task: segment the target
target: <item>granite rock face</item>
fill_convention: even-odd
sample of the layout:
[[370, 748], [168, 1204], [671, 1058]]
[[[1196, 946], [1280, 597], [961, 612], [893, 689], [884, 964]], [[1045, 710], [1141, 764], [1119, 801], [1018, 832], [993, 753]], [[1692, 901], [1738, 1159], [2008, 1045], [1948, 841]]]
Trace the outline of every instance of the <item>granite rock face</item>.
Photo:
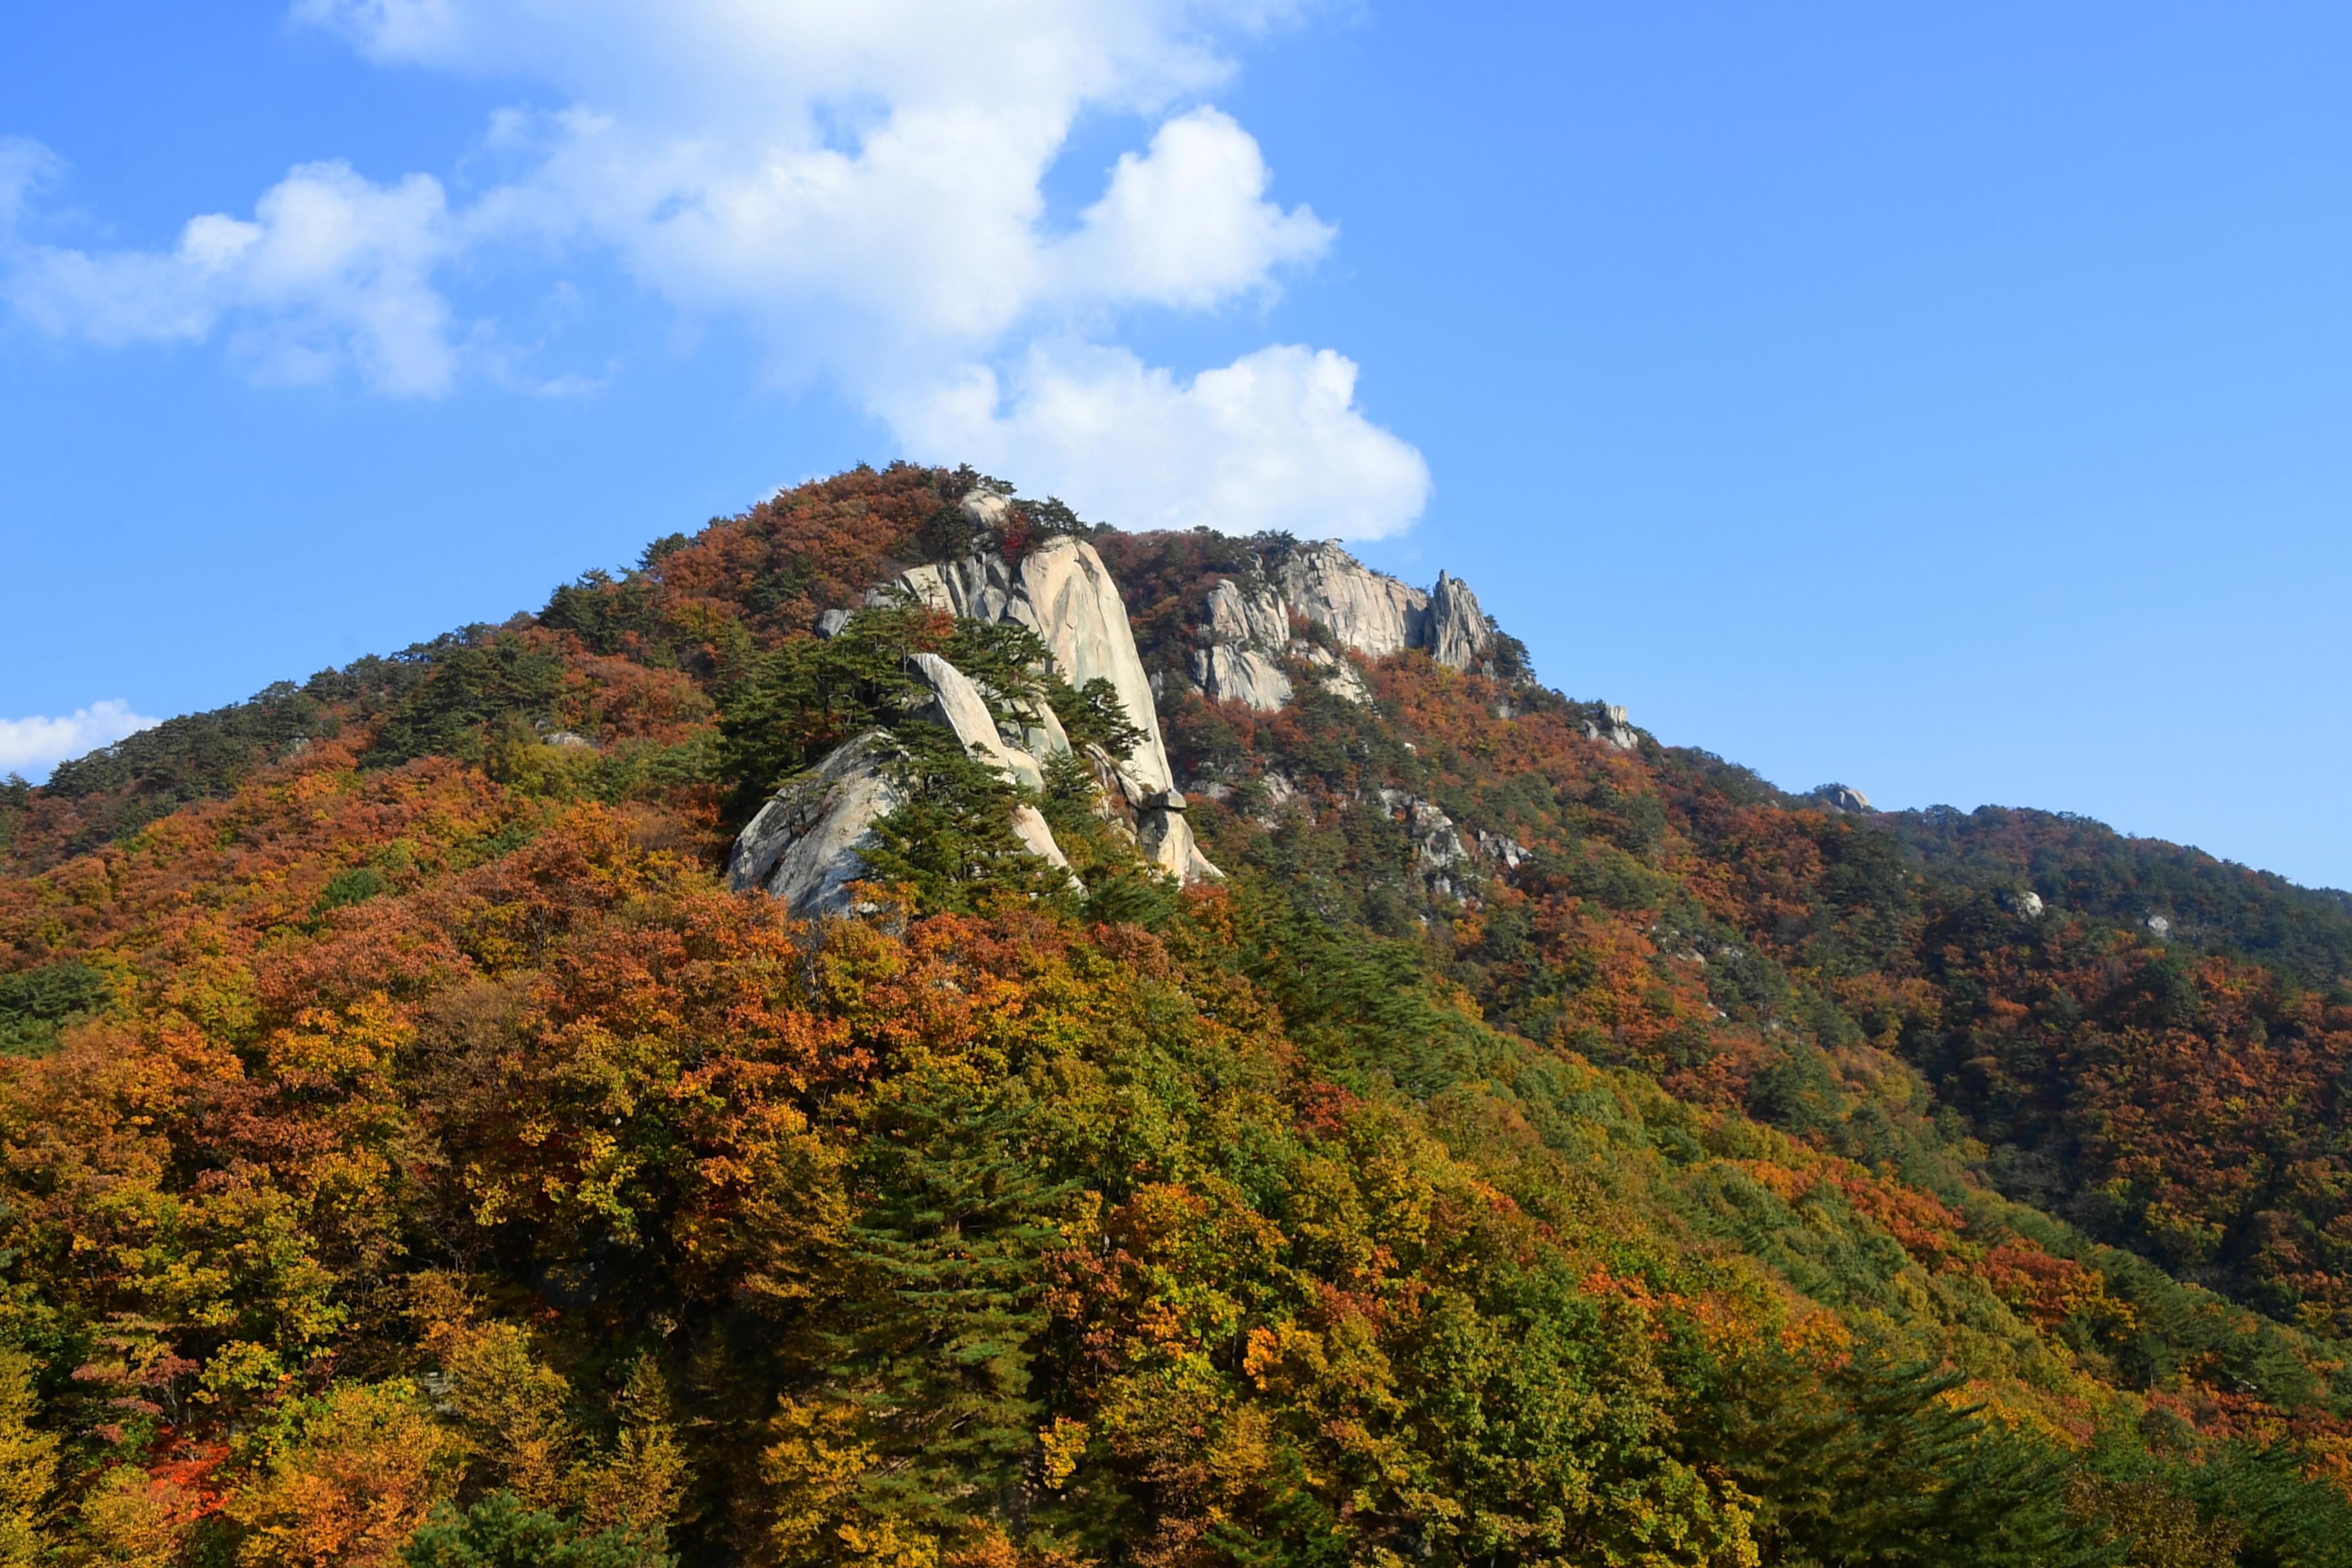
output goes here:
[[1372, 694], [1351, 661], [1329, 647], [1292, 635], [1293, 615], [1321, 627], [1342, 647], [1374, 660], [1408, 648], [1422, 648], [1450, 668], [1467, 670], [1493, 651], [1495, 632], [1466, 584], [1442, 573], [1434, 590], [1426, 593], [1364, 566], [1334, 542], [1281, 546], [1265, 557], [1251, 557], [1245, 573], [1218, 580], [1202, 602], [1188, 666], [1192, 689], [1214, 700], [1238, 700], [1263, 712], [1279, 710], [1296, 697], [1293, 661], [1304, 661], [1320, 685], [1352, 702], [1368, 703]]
[[1601, 742], [1621, 752], [1632, 752], [1639, 747], [1639, 736], [1630, 724], [1626, 709], [1622, 705], [1603, 705], [1601, 721], [1586, 720], [1582, 730], [1588, 739]]
[[[1005, 739], [977, 686], [948, 661], [935, 654], [919, 653], [908, 659], [907, 668], [932, 690], [931, 700], [916, 714], [947, 728], [972, 755], [993, 765], [1012, 782], [1034, 789], [1044, 788], [1044, 768], [1032, 752]], [[1068, 862], [1039, 810], [1023, 804], [1012, 812], [1012, 827], [1030, 852], [1054, 865], [1067, 868]], [[1068, 742], [1049, 710], [1043, 715], [1043, 726], [1030, 731], [1068, 752]]]
[[1189, 668], [1195, 687], [1204, 695], [1215, 700], [1236, 700], [1260, 711], [1276, 711], [1286, 706], [1295, 696], [1295, 687], [1276, 658], [1256, 648], [1214, 646], [1192, 650]]
[[946, 728], [971, 753], [990, 763], [1013, 782], [1033, 788], [1043, 788], [1043, 767], [1029, 751], [1006, 743], [977, 686], [947, 660], [933, 653], [918, 653], [906, 661], [907, 671], [923, 682], [932, 695], [915, 715]]
[[[890, 773], [896, 757], [889, 737], [877, 730], [856, 738], [830, 752], [814, 770], [784, 784], [739, 836], [729, 865], [729, 884], [739, 892], [761, 888], [800, 919], [842, 913], [852, 909], [851, 886], [866, 874], [864, 853], [877, 843], [873, 824], [905, 802]], [[909, 657], [905, 668], [929, 689], [929, 699], [910, 716], [942, 727], [975, 756], [1014, 783], [1040, 787], [1044, 772], [1033, 752], [1005, 741], [977, 686], [945, 658], [926, 652]], [[1024, 804], [1012, 813], [1011, 826], [1028, 851], [1059, 868], [1069, 864], [1041, 813]]]
[[1097, 677], [1108, 680], [1135, 724], [1146, 733], [1129, 766], [1154, 787], [1166, 788], [1172, 781], [1150, 689], [1118, 587], [1091, 543], [1066, 534], [1044, 541], [1015, 566], [987, 550], [948, 563], [915, 567], [900, 574], [899, 583], [918, 598], [959, 617], [1026, 626], [1044, 640], [1064, 679], [1076, 688]]
[[1244, 645], [1265, 648], [1281, 648], [1291, 640], [1289, 612], [1280, 594], [1263, 580], [1245, 585], [1231, 578], [1222, 578], [1213, 587], [1203, 602], [1203, 626], [1211, 640], [1221, 645]]
[[904, 802], [889, 773], [892, 754], [887, 736], [871, 731], [837, 747], [815, 769], [786, 784], [739, 834], [728, 868], [729, 885], [738, 892], [761, 888], [801, 918], [846, 912], [852, 906], [850, 885], [866, 874], [861, 852], [875, 846], [874, 823]]
[[[917, 567], [901, 574], [898, 584], [917, 598], [960, 617], [1026, 626], [1045, 643], [1060, 675], [1076, 688], [1096, 679], [1107, 679], [1143, 737], [1120, 769], [1143, 798], [1172, 791], [1174, 783], [1153, 697], [1119, 591], [1092, 543], [1064, 534], [1044, 541], [1014, 565], [988, 549], [949, 562]], [[1175, 807], [1135, 808], [1137, 838], [1156, 865], [1187, 882], [1223, 876], [1202, 854], [1178, 798]], [[976, 491], [963, 502], [966, 514], [983, 523], [1002, 518], [1002, 507], [991, 512], [992, 491]], [[1022, 738], [1033, 744], [1068, 743], [1055, 722], [1047, 731], [1042, 724]]]
[[1424, 592], [1362, 565], [1335, 542], [1326, 542], [1287, 549], [1271, 566], [1270, 576], [1291, 610], [1328, 630], [1339, 644], [1375, 660], [1409, 648], [1423, 648], [1449, 668], [1466, 669], [1492, 653], [1495, 632], [1465, 584], [1442, 574], [1433, 592]]
[[1244, 585], [1230, 578], [1219, 580], [1204, 599], [1202, 635], [1205, 645], [1192, 649], [1189, 667], [1194, 688], [1213, 700], [1237, 700], [1261, 711], [1276, 711], [1291, 701], [1295, 689], [1281, 662], [1281, 654], [1290, 642], [1289, 615], [1278, 593], [1262, 581]]
[[1865, 815], [1874, 812], [1874, 806], [1862, 792], [1841, 784], [1821, 785], [1811, 792], [1810, 798], [1826, 809], [1841, 814]]
[[1310, 621], [1328, 629], [1339, 644], [1375, 660], [1423, 644], [1429, 595], [1397, 580], [1364, 567], [1333, 542], [1302, 545], [1284, 552], [1273, 566], [1272, 577], [1289, 605]]
[[1429, 600], [1420, 646], [1426, 647], [1437, 662], [1457, 670], [1466, 669], [1493, 651], [1494, 634], [1475, 597], [1465, 584], [1441, 572]]

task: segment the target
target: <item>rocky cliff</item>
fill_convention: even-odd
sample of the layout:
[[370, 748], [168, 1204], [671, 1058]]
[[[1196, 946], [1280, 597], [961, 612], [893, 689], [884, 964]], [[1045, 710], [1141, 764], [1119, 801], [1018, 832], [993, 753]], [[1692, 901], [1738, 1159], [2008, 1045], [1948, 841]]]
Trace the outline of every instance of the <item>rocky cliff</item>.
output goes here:
[[[1044, 642], [1060, 676], [1076, 689], [1097, 679], [1107, 680], [1141, 736], [1127, 759], [1090, 755], [1102, 787], [1102, 814], [1129, 833], [1153, 863], [1185, 884], [1223, 875], [1202, 852], [1185, 816], [1188, 802], [1175, 785], [1156, 705], [1119, 591], [1092, 544], [1070, 535], [1049, 538], [1011, 561], [982, 534], [981, 545], [956, 558], [906, 569], [894, 588], [960, 618], [1025, 626]], [[862, 875], [874, 822], [901, 803], [889, 777], [895, 758], [884, 737], [868, 733], [840, 747], [808, 775], [785, 785], [740, 834], [728, 872], [732, 887], [762, 887], [803, 916], [840, 913], [850, 906], [850, 888]], [[1070, 742], [1048, 709], [1019, 732], [1000, 730], [981, 690], [963, 672], [937, 654], [920, 653], [907, 666], [929, 695], [909, 717], [939, 725], [1012, 783], [1034, 790], [1045, 784], [1044, 758], [1070, 753]], [[1032, 852], [1055, 865], [1067, 863], [1040, 813], [1025, 805], [1014, 810], [1013, 828]], [[1004, 497], [982, 488], [962, 502], [966, 518], [984, 531], [1004, 515]], [[836, 635], [851, 618], [837, 609], [819, 619], [819, 635]], [[887, 603], [892, 594], [877, 588], [871, 602]]]
[[1365, 566], [1334, 542], [1284, 546], [1251, 560], [1249, 572], [1216, 581], [1200, 605], [1189, 671], [1195, 690], [1216, 700], [1237, 700], [1266, 712], [1286, 706], [1296, 693], [1289, 666], [1302, 660], [1317, 678], [1351, 700], [1369, 700], [1369, 692], [1353, 667], [1312, 638], [1295, 636], [1293, 616], [1326, 632], [1328, 641], [1370, 661], [1417, 647], [1453, 669], [1468, 669], [1489, 658], [1495, 645], [1495, 631], [1467, 584], [1442, 572], [1433, 589], [1425, 592]]

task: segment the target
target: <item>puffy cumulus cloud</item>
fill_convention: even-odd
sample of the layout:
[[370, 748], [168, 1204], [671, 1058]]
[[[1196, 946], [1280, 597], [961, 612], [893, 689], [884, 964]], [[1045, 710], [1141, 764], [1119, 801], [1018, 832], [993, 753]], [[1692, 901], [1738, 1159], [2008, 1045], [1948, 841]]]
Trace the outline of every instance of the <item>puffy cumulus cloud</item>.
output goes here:
[[458, 248], [442, 187], [431, 176], [412, 175], [389, 187], [371, 184], [341, 162], [300, 165], [258, 199], [251, 220], [213, 214], [190, 219], [171, 250], [90, 252], [11, 238], [0, 249], [0, 292], [37, 328], [111, 346], [144, 342], [202, 341], [225, 329], [233, 349], [262, 379], [299, 383], [322, 379], [346, 362], [383, 392], [430, 395], [448, 389], [457, 360], [448, 340], [450, 307], [432, 281], [432, 272]]
[[[1335, 232], [1308, 207], [1276, 201], [1264, 153], [1243, 125], [1197, 100], [1228, 76], [1232, 43], [1286, 18], [1297, 0], [864, 0], [853, 5], [751, 0], [294, 0], [297, 20], [340, 35], [373, 60], [549, 87], [561, 107], [501, 110], [485, 133], [482, 163], [508, 174], [454, 207], [427, 175], [377, 186], [338, 163], [299, 167], [245, 218], [197, 218], [170, 250], [93, 254], [14, 243], [4, 285], [20, 312], [50, 330], [109, 342], [227, 336], [264, 375], [301, 380], [349, 363], [383, 391], [432, 395], [467, 371], [502, 385], [530, 383], [486, 321], [465, 326], [443, 292], [482, 254], [615, 257], [638, 284], [689, 318], [748, 326], [782, 380], [823, 379], [888, 422], [906, 450], [954, 461], [966, 453], [939, 435], [990, 438], [1025, 456], [1002, 471], [1126, 521], [1125, 465], [1055, 440], [1136, 438], [1110, 412], [1167, 416], [1148, 439], [1171, 471], [1259, 476], [1289, 500], [1273, 523], [1323, 531], [1388, 531], [1410, 519], [1427, 486], [1416, 455], [1354, 411], [1349, 362], [1278, 349], [1184, 381], [1122, 356], [1035, 345], [1115, 342], [1120, 312], [1143, 308], [1202, 310], [1271, 295], [1286, 273], [1324, 255]], [[1068, 216], [1050, 208], [1045, 187], [1082, 115], [1141, 115], [1152, 132], [1106, 171], [1097, 198]], [[976, 395], [998, 382], [980, 418], [946, 419]], [[1369, 475], [1398, 487], [1385, 501], [1368, 498]], [[1077, 406], [1089, 395], [1109, 400], [1092, 418]]]
[[1088, 512], [1131, 529], [1210, 527], [1234, 533], [1282, 528], [1311, 537], [1375, 538], [1397, 532], [1420, 515], [1431, 486], [1426, 465], [1415, 448], [1366, 419], [1354, 403], [1357, 365], [1333, 351], [1276, 344], [1184, 382], [1119, 348], [1033, 349], [1009, 378], [982, 366], [903, 397], [884, 412], [919, 451], [961, 455], [988, 471], [1021, 476], [1024, 486], [1054, 489]]
[[139, 715], [124, 701], [108, 699], [65, 716], [0, 720], [0, 773], [41, 777], [57, 763], [78, 756], [157, 724], [158, 720]]
[[1271, 177], [1257, 143], [1235, 121], [1213, 109], [1202, 109], [1164, 123], [1146, 153], [1121, 155], [1100, 201], [1086, 210], [1079, 231], [1055, 247], [1063, 278], [1074, 294], [1118, 301], [1141, 300], [1175, 306], [1211, 307], [1231, 294], [1262, 287], [1276, 266], [1314, 259], [1328, 246], [1334, 232], [1305, 207], [1286, 212], [1264, 196]]

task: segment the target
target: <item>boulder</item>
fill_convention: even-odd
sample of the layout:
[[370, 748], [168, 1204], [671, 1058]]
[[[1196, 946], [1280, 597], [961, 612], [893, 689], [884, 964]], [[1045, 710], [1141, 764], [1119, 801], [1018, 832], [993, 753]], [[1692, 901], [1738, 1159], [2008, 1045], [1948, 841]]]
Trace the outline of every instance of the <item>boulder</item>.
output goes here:
[[1861, 792], [1841, 784], [1832, 784], [1817, 787], [1809, 797], [1825, 809], [1840, 814], [1861, 815], [1871, 814], [1874, 809], [1868, 798]]
[[1185, 815], [1188, 802], [1182, 793], [1171, 788], [1148, 795], [1137, 812], [1136, 837], [1146, 856], [1155, 864], [1187, 885], [1205, 879], [1222, 879], [1223, 874], [1202, 855]]
[[1010, 492], [986, 483], [975, 485], [961, 501], [961, 510], [965, 517], [982, 528], [994, 528], [1001, 525], [1010, 509], [1013, 498]]

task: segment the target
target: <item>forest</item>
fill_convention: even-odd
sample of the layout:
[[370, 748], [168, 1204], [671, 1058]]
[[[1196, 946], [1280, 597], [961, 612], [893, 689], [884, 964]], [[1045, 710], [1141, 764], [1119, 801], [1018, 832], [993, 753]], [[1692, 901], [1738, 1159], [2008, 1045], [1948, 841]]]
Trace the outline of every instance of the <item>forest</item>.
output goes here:
[[[169, 722], [0, 795], [0, 1564], [867, 1568], [1575, 1567], [2352, 1564], [2352, 909], [2343, 898], [2050, 813], [1841, 814], [1703, 752], [1594, 738], [1595, 705], [1539, 686], [1516, 642], [1465, 672], [1413, 649], [1363, 666], [1368, 704], [1312, 684], [1271, 713], [1187, 693], [1195, 606], [1266, 541], [1115, 532], [1035, 500], [982, 539], [958, 506], [977, 475], [899, 464], [808, 484], [556, 589], [544, 606]], [[939, 651], [1111, 754], [1137, 740], [1115, 696], [1059, 679], [1036, 640], [868, 593], [907, 564], [1084, 533], [1123, 590], [1195, 832], [1225, 878], [1179, 889], [1103, 816], [1080, 767], [1024, 793], [908, 722], [907, 656]], [[769, 792], [849, 735], [894, 736], [907, 804], [883, 822], [863, 913], [806, 923], [724, 879], [730, 844]], [[1024, 803], [1050, 821], [1073, 872], [1045, 874], [1006, 824]], [[1420, 828], [1436, 814], [1472, 847], [1435, 864]]]

